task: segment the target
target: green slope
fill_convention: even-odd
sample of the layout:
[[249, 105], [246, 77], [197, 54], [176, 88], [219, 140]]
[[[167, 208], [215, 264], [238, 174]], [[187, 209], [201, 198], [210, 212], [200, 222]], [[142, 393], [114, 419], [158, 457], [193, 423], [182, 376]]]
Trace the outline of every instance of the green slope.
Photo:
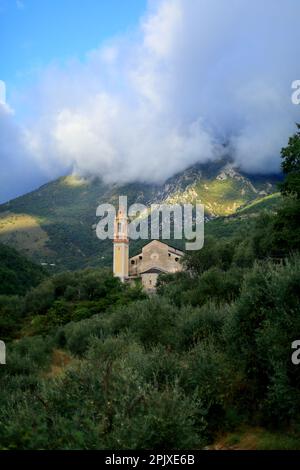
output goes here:
[[260, 199], [255, 200], [242, 207], [238, 208], [237, 213], [238, 214], [243, 214], [241, 215], [248, 214], [246, 215], [255, 214], [260, 212], [263, 210], [272, 211], [276, 211], [278, 207], [278, 206], [281, 202], [282, 197], [280, 193], [278, 192], [274, 192], [276, 193], [271, 194]]
[[40, 283], [42, 279], [46, 277], [45, 271], [39, 266], [33, 263], [20, 254], [14, 249], [4, 245], [0, 244], [0, 295], [22, 295], [26, 293], [26, 291]]
[[205, 227], [205, 234], [219, 238], [229, 238], [239, 232], [248, 233], [255, 224], [255, 218], [263, 212], [274, 213], [282, 203], [282, 196], [277, 192], [272, 194], [255, 200], [238, 209], [234, 214], [226, 217], [219, 217], [208, 222]]
[[[207, 216], [212, 217], [230, 215], [235, 213], [237, 209], [255, 201], [275, 191], [277, 179], [273, 177], [249, 177], [238, 172], [225, 160], [204, 165], [196, 165], [160, 184], [133, 183], [121, 186], [104, 184], [99, 178], [89, 182], [73, 176], [64, 177], [43, 186], [39, 189], [0, 206], [0, 242], [10, 245], [39, 263], [47, 263], [51, 270], [58, 271], [69, 269], [76, 269], [88, 266], [110, 266], [112, 259], [112, 245], [110, 240], [100, 241], [96, 238], [95, 229], [97, 223], [96, 208], [101, 203], [112, 203], [117, 207], [119, 195], [127, 195], [129, 205], [136, 201], [148, 205], [157, 202], [194, 202], [198, 200], [204, 203]], [[140, 248], [142, 242], [132, 242], [130, 249], [133, 254]]]

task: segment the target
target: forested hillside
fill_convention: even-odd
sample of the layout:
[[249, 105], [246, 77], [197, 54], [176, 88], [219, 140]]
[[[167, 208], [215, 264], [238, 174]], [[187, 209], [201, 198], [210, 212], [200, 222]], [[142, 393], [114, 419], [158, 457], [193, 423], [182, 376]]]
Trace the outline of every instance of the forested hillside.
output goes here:
[[282, 166], [285, 178], [281, 188], [281, 201], [274, 212], [255, 212], [254, 207], [247, 209], [255, 216], [243, 220], [243, 209], [228, 224], [235, 223], [240, 227], [222, 237], [212, 233], [206, 238], [204, 248], [197, 252], [191, 252], [184, 257], [185, 272], [160, 277], [157, 295], [148, 298], [138, 286], [121, 285], [107, 270], [87, 270], [55, 275], [10, 304], [1, 318], [12, 318], [13, 309], [18, 308], [18, 319], [6, 329], [7, 349], [7, 366], [0, 368], [0, 449], [193, 449], [214, 448], [220, 441], [227, 448], [241, 448], [246, 432], [251, 434], [252, 449], [300, 449], [300, 382], [299, 367], [291, 362], [291, 343], [300, 337], [300, 225], [300, 131], [282, 151]]
[[46, 277], [46, 273], [45, 270], [35, 264], [20, 254], [14, 249], [0, 243], [0, 295], [24, 295], [30, 288], [35, 286], [40, 283], [42, 279]]
[[[81, 269], [85, 267], [110, 267], [112, 262], [112, 247], [110, 239], [101, 241], [96, 237], [95, 229], [97, 223], [96, 212], [97, 206], [102, 203], [113, 203], [117, 208], [119, 195], [127, 195], [129, 205], [135, 202], [150, 205], [157, 202], [178, 203], [201, 201], [205, 206], [207, 218], [223, 217], [236, 213], [237, 209], [246, 206], [254, 201], [259, 201], [277, 190], [278, 176], [245, 175], [235, 169], [227, 158], [216, 162], [196, 165], [173, 177], [162, 184], [134, 183], [123, 185], [109, 185], [98, 179], [90, 181], [74, 176], [64, 177], [43, 186], [39, 189], [0, 206], [0, 242], [10, 245], [38, 263], [47, 263], [52, 272], [59, 272], [68, 269]], [[140, 246], [139, 242], [131, 241], [131, 254], [136, 254]]]

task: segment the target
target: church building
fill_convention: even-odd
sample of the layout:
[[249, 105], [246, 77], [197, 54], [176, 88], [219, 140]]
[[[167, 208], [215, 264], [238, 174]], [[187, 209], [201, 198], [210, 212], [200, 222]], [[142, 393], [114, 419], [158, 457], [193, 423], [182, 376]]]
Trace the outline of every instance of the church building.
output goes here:
[[180, 250], [158, 240], [153, 240], [144, 246], [139, 254], [129, 258], [128, 220], [124, 211], [120, 209], [116, 217], [114, 227], [113, 254], [113, 268], [114, 276], [119, 277], [122, 282], [134, 280], [140, 278], [145, 289], [150, 292], [155, 290], [158, 276], [162, 273], [174, 273], [182, 270], [183, 267], [180, 261], [184, 253]]

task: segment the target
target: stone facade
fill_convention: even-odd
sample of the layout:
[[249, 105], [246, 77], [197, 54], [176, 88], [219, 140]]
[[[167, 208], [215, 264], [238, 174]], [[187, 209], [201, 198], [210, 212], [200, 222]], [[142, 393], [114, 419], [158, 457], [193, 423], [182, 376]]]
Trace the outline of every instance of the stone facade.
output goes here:
[[129, 279], [141, 278], [144, 288], [148, 291], [155, 291], [158, 276], [162, 273], [174, 273], [182, 270], [183, 268], [180, 260], [184, 253], [181, 251], [157, 240], [154, 240], [143, 247], [142, 251], [138, 255], [134, 256], [129, 259]]

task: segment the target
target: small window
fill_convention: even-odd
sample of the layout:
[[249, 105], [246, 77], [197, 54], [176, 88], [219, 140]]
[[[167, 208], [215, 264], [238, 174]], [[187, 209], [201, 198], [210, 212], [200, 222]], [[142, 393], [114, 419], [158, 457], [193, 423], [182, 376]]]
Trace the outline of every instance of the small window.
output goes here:
[[168, 253], [168, 256], [171, 257], [171, 253]]
[[152, 280], [150, 278], [149, 282], [150, 286], [152, 284]]
[[178, 262], [179, 258], [177, 257], [176, 256], [175, 261]]
[[121, 233], [122, 225], [121, 223], [118, 223], [118, 232]]
[[139, 256], [139, 259], [142, 260], [142, 256]]
[[135, 260], [131, 260], [131, 264], [134, 265], [135, 264]]

